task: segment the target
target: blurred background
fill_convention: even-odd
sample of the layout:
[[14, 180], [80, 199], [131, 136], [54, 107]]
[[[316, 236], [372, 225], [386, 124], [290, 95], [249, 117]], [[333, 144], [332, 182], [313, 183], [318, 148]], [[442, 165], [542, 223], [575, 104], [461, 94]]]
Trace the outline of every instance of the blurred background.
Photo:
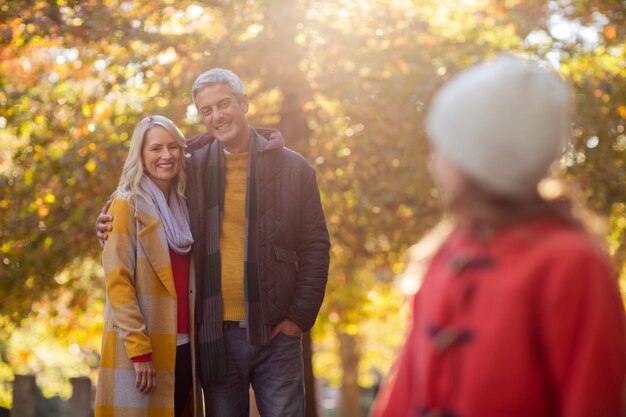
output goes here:
[[0, 407], [11, 408], [12, 382], [16, 374], [34, 374], [49, 416], [62, 411], [60, 403], [71, 395], [70, 377], [89, 376], [95, 385], [104, 310], [104, 282], [93, 224], [102, 206], [116, 186], [134, 125], [147, 114], [162, 114], [174, 120], [189, 138], [204, 131], [190, 97], [191, 84], [200, 73], [214, 67], [230, 68], [241, 76], [251, 99], [250, 124], [281, 129], [288, 146], [305, 155], [317, 171], [332, 242], [332, 259], [326, 298], [309, 344], [315, 378], [308, 381], [314, 404], [309, 403], [309, 415], [352, 417], [365, 416], [381, 377], [387, 373], [405, 333], [409, 295], [416, 289], [410, 274], [404, 274], [406, 249], [442, 218], [437, 193], [428, 175], [428, 152], [422, 128], [424, 115], [437, 88], [457, 71], [503, 51], [535, 57], [559, 71], [575, 88], [578, 112], [572, 140], [555, 172], [566, 179], [577, 198], [606, 218], [606, 240], [624, 287], [626, 250], [626, 1], [410, 0], [168, 0], [12, 0], [0, 6]]

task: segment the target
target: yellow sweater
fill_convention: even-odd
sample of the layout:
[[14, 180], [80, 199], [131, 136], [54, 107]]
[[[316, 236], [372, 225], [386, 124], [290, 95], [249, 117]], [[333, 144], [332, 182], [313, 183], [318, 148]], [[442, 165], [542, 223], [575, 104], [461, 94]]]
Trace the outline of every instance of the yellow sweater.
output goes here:
[[224, 212], [220, 237], [222, 295], [224, 310], [224, 320], [245, 320], [244, 269], [245, 217], [245, 205], [247, 185], [247, 170], [248, 152], [239, 154], [225, 154], [225, 166], [226, 170]]

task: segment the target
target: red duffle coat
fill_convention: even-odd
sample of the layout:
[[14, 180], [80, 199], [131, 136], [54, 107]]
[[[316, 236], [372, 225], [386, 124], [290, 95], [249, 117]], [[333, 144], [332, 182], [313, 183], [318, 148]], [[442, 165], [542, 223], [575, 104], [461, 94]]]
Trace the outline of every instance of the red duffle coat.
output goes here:
[[621, 395], [626, 367], [626, 343], [624, 306], [607, 256], [594, 245], [586, 235], [549, 220], [539, 220], [509, 228], [487, 242], [480, 242], [458, 232], [451, 235], [433, 258], [421, 288], [414, 298], [413, 321], [405, 345], [394, 371], [380, 393], [372, 412], [373, 417], [414, 416], [475, 417], [618, 417], [621, 409]]

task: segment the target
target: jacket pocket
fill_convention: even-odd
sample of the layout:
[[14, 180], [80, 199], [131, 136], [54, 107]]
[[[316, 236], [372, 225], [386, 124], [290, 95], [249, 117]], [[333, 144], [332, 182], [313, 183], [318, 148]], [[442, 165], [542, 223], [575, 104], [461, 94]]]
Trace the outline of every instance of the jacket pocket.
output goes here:
[[274, 298], [271, 303], [277, 308], [270, 313], [272, 322], [277, 322], [285, 317], [293, 300], [293, 294], [296, 286], [297, 264], [298, 258], [295, 252], [278, 246], [273, 246], [273, 250], [275, 257], [272, 262], [273, 266], [273, 270]]
[[273, 246], [274, 253], [277, 260], [286, 263], [291, 263], [295, 265], [298, 260], [296, 253], [292, 250], [285, 249], [278, 246]]

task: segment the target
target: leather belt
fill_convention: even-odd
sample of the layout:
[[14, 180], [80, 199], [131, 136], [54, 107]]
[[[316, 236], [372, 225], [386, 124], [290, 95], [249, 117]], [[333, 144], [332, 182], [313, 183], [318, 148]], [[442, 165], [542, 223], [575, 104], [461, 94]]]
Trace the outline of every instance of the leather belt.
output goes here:
[[247, 328], [247, 324], [246, 321], [224, 321], [224, 327], [232, 327]]

